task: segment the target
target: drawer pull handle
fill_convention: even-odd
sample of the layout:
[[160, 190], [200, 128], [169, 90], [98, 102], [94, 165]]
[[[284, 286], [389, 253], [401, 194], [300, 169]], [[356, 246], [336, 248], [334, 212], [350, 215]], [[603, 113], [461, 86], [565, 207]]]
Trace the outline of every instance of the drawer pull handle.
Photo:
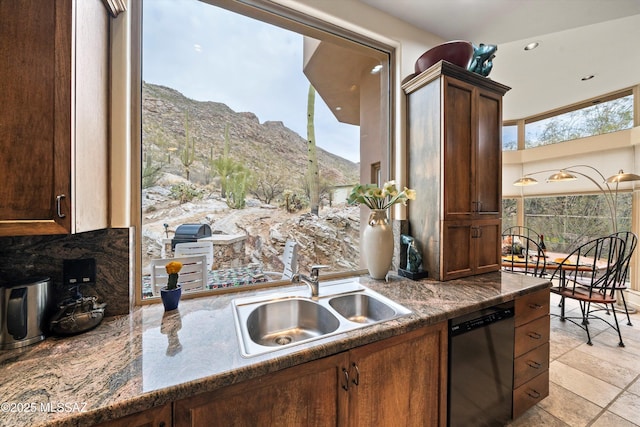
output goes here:
[[348, 369], [343, 368], [342, 370], [345, 377], [345, 382], [342, 386], [342, 388], [346, 391], [350, 390], [349, 389], [349, 374], [347, 370]]
[[539, 398], [542, 395], [535, 390], [530, 389], [530, 390], [527, 391], [527, 394], [531, 397], [535, 399]]
[[530, 337], [537, 340], [542, 338], [542, 335], [536, 332], [529, 332], [528, 335]]
[[66, 216], [63, 212], [62, 214], [62, 206], [61, 208], [62, 198], [63, 198], [67, 197], [64, 195], [57, 195], [56, 198], [56, 206], [57, 214], [59, 218], [63, 218]]
[[543, 307], [544, 306], [536, 303], [531, 303], [530, 305], [529, 303], [529, 308], [534, 309], [534, 310], [539, 309]]
[[543, 366], [539, 363], [535, 361], [531, 360], [530, 360], [528, 361], [527, 362], [528, 366], [529, 366], [535, 369], [540, 369], [541, 366]]
[[357, 364], [354, 362], [352, 365], [356, 372], [356, 374], [353, 380], [352, 381], [354, 385], [358, 386], [359, 384], [359, 370]]

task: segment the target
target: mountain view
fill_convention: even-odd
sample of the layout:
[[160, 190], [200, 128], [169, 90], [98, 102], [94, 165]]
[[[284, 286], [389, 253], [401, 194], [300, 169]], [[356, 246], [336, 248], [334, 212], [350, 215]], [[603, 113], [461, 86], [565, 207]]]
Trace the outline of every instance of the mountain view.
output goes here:
[[215, 232], [227, 234], [247, 234], [245, 262], [260, 262], [269, 272], [282, 270], [280, 259], [285, 240], [294, 238], [299, 244], [299, 262], [301, 271], [307, 271], [311, 264], [328, 264], [335, 270], [357, 268], [359, 260], [359, 208], [345, 205], [346, 189], [359, 181], [359, 165], [317, 147], [321, 195], [319, 215], [310, 214], [306, 175], [308, 161], [307, 140], [285, 126], [282, 122], [270, 121], [260, 123], [258, 117], [250, 112], [236, 112], [223, 103], [195, 101], [168, 87], [144, 83], [142, 97], [143, 110], [142, 209], [143, 239], [143, 271], [151, 258], [159, 258], [163, 238], [172, 238], [176, 228], [183, 223], [208, 223]]

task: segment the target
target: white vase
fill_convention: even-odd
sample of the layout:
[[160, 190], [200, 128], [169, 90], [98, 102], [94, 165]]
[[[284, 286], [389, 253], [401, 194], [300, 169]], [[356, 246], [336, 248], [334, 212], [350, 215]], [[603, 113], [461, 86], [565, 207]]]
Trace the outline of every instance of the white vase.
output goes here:
[[367, 225], [363, 233], [363, 239], [362, 246], [364, 253], [366, 265], [370, 275], [374, 279], [385, 279], [388, 272], [391, 266], [394, 246], [392, 227], [388, 224], [386, 210], [379, 209], [375, 209], [371, 211]]

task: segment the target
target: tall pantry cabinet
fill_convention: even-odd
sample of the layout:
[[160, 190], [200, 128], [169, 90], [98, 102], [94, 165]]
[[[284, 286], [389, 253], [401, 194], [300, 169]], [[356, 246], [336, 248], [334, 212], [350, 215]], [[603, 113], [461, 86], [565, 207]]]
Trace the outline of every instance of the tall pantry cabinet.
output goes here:
[[407, 96], [408, 136], [408, 186], [417, 191], [417, 199], [409, 204], [409, 230], [420, 246], [423, 256], [423, 267], [435, 280], [447, 280], [500, 270], [501, 237], [501, 186], [502, 164], [501, 155], [502, 97], [510, 88], [447, 62], [441, 61], [402, 85]]
[[109, 15], [102, 0], [11, 0], [0, 2], [0, 102], [2, 106], [0, 121], [0, 236], [74, 233], [108, 227], [109, 202], [108, 185], [109, 56]]

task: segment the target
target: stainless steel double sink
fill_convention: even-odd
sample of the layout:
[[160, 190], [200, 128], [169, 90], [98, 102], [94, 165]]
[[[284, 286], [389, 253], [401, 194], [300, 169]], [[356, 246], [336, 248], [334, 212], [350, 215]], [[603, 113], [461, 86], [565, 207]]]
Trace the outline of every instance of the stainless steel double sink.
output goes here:
[[411, 313], [408, 309], [362, 285], [355, 278], [321, 283], [319, 297], [311, 299], [308, 288], [287, 291], [266, 291], [254, 297], [238, 298], [233, 301], [233, 310], [236, 329], [239, 338], [241, 353], [244, 357], [250, 357], [308, 342], [389, 320]]

